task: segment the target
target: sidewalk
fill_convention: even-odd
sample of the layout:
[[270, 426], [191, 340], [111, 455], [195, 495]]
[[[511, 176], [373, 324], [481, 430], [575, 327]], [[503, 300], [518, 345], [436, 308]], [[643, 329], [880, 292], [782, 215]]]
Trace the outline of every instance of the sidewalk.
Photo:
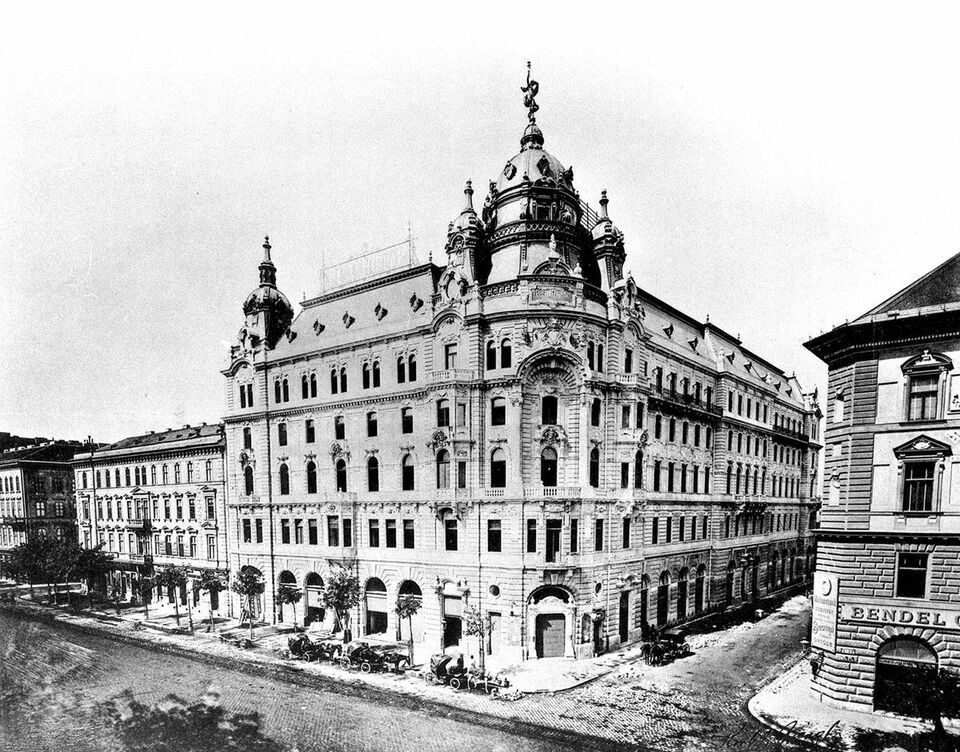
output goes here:
[[[822, 702], [810, 685], [811, 676], [809, 663], [804, 659], [762, 689], [747, 704], [751, 714], [767, 727], [792, 739], [828, 750], [854, 750], [895, 749], [899, 745], [912, 740], [911, 748], [917, 748], [917, 737], [932, 732], [932, 723], [881, 713], [851, 711], [837, 708]], [[959, 730], [946, 724], [952, 734]]]

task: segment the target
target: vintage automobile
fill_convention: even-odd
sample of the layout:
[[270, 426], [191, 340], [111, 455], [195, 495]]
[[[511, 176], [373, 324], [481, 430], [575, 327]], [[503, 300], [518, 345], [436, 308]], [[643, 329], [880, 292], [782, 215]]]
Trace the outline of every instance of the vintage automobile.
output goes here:
[[342, 644], [334, 640], [312, 641], [304, 632], [288, 639], [288, 650], [291, 657], [297, 659], [306, 661], [337, 660], [342, 652]]
[[339, 660], [340, 666], [345, 669], [357, 668], [364, 673], [371, 673], [372, 671], [384, 669], [387, 664], [384, 651], [373, 648], [366, 642], [354, 640], [343, 648], [343, 652]]
[[493, 675], [488, 672], [477, 670], [468, 670], [467, 675], [467, 685], [469, 689], [476, 691], [482, 691], [487, 694], [496, 695], [501, 691], [510, 687], [509, 679], [500, 675]]
[[456, 689], [467, 686], [467, 673], [464, 663], [464, 658], [462, 654], [437, 654], [432, 656], [430, 660], [430, 671], [428, 676], [434, 680], [444, 684], [448, 684]]

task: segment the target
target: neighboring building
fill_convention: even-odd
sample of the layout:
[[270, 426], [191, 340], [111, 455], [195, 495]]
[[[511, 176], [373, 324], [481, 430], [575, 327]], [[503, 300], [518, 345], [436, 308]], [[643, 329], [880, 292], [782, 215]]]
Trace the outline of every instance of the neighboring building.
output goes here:
[[[75, 476], [80, 542], [87, 547], [103, 544], [103, 550], [115, 557], [114, 569], [102, 586], [108, 595], [118, 588], [122, 599], [138, 598], [134, 584], [140, 577], [151, 575], [158, 566], [173, 565], [187, 567], [191, 583], [204, 570], [227, 571], [223, 450], [223, 425], [201, 425], [132, 437], [75, 456], [73, 466]], [[181, 602], [187, 604], [187, 587], [180, 594]]]
[[0, 432], [0, 451], [4, 451], [9, 449], [24, 448], [30, 446], [36, 446], [50, 442], [50, 439], [42, 437], [24, 437], [12, 435], [8, 432]]
[[811, 340], [806, 346], [829, 365], [824, 501], [818, 543], [813, 632], [816, 672], [812, 684], [825, 700], [839, 705], [917, 715], [923, 707], [938, 667], [955, 670], [960, 666], [960, 454], [960, 352], [960, 254], [857, 319]]
[[73, 476], [70, 461], [83, 444], [70, 441], [57, 441], [0, 452], [0, 559], [11, 549], [35, 536], [48, 536], [64, 540], [76, 538], [76, 517], [74, 509]]
[[605, 194], [598, 216], [573, 188], [573, 173], [545, 151], [532, 100], [520, 152], [505, 164], [477, 214], [469, 181], [463, 210], [450, 226], [442, 265], [413, 265], [303, 302], [299, 316], [278, 288], [270, 243], [265, 243], [259, 286], [244, 302], [245, 323], [225, 371], [227, 466], [231, 571], [255, 567], [266, 579], [265, 620], [292, 619], [275, 601], [276, 588], [285, 583], [304, 589], [307, 621], [322, 619], [321, 584], [340, 565], [357, 574], [363, 591], [354, 633], [407, 637], [393, 611], [398, 596], [411, 593], [423, 599], [412, 629], [420, 651], [434, 652], [461, 641], [463, 608], [476, 606], [490, 621], [486, 650], [506, 660], [558, 655], [585, 655], [639, 639], [644, 624], [662, 627], [709, 611], [742, 604], [805, 581], [813, 557], [808, 528], [816, 509], [818, 409], [797, 382], [715, 325], [694, 320], [623, 278], [624, 237], [608, 217]]

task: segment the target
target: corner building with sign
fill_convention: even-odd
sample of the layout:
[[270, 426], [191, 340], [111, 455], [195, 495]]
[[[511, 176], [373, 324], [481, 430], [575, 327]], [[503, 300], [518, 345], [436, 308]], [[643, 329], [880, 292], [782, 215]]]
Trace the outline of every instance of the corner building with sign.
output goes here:
[[462, 210], [449, 226], [441, 263], [414, 264], [304, 301], [299, 315], [279, 289], [269, 241], [265, 243], [259, 286], [244, 302], [244, 325], [224, 371], [231, 571], [254, 567], [267, 583], [257, 616], [267, 621], [295, 618], [274, 596], [285, 583], [305, 591], [298, 613], [309, 621], [328, 620], [320, 596], [324, 581], [341, 565], [357, 575], [362, 590], [353, 633], [406, 639], [408, 625], [397, 620], [394, 607], [401, 594], [419, 596], [423, 606], [411, 625], [419, 659], [462, 641], [464, 609], [478, 608], [489, 628], [483, 650], [505, 661], [592, 654], [640, 639], [643, 624], [660, 627], [746, 603], [805, 582], [812, 564], [809, 523], [815, 512], [817, 407], [794, 380], [713, 324], [697, 321], [641, 289], [624, 271], [624, 238], [609, 216], [605, 192], [595, 213], [575, 191], [573, 173], [548, 152], [528, 93], [529, 120], [517, 153], [504, 164], [476, 209], [472, 185], [467, 182]]
[[825, 700], [842, 706], [916, 716], [930, 700], [928, 693], [939, 671], [956, 672], [960, 653], [960, 456], [954, 452], [960, 445], [960, 254], [857, 319], [809, 341], [806, 346], [829, 365], [825, 469], [821, 529], [817, 532], [818, 548], [813, 621], [814, 687]]

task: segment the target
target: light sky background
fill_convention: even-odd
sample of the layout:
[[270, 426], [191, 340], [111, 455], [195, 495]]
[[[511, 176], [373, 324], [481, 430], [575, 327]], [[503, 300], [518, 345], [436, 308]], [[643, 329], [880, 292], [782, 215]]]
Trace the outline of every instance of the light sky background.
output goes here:
[[611, 216], [626, 235], [628, 266], [643, 287], [694, 317], [710, 319], [811, 388], [825, 385], [825, 367], [801, 346], [806, 339], [868, 309], [960, 250], [960, 48], [956, 5], [855, 3], [629, 4], [601, 3], [339, 4], [337, 12], [314, 5], [165, 4], [156, 6], [73, 4], [9, 13], [0, 66], [0, 429], [19, 434], [111, 441], [144, 431], [219, 419], [223, 411], [223, 366], [242, 320], [241, 302], [256, 285], [263, 234], [271, 235], [280, 288], [294, 301], [319, 293], [322, 267], [404, 239], [410, 226], [420, 258], [441, 257], [447, 224], [461, 209], [464, 180], [473, 179], [479, 198], [518, 147], [525, 119], [519, 88], [532, 59], [546, 149], [574, 170], [580, 196], [596, 208], [601, 188], [609, 191]]

